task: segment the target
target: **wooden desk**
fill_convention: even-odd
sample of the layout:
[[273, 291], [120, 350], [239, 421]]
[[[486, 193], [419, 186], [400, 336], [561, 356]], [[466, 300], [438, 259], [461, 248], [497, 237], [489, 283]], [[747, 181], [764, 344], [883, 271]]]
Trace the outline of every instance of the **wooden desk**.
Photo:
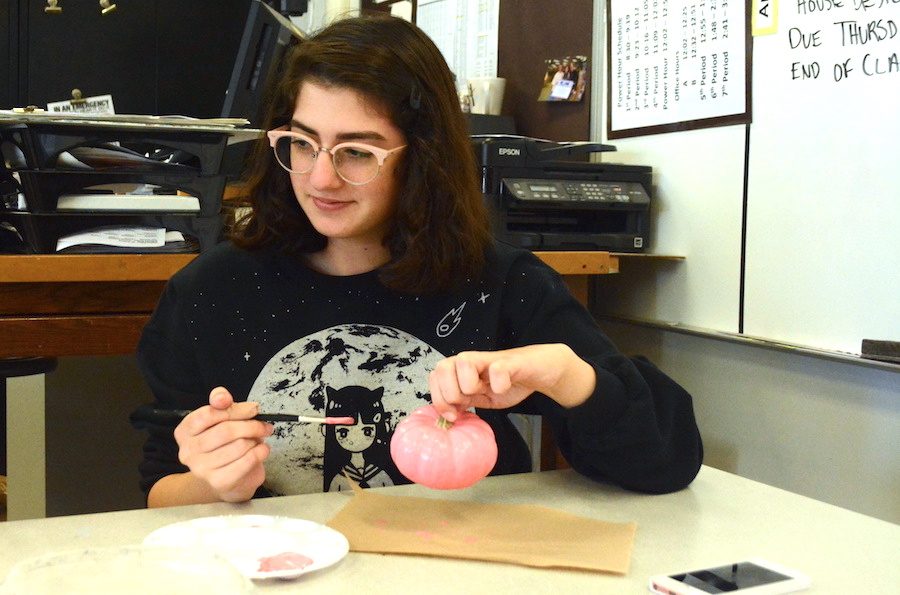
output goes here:
[[[191, 254], [168, 255], [142, 254], [136, 255], [0, 255], [0, 358], [117, 355], [133, 353], [141, 332], [157, 302], [167, 279], [196, 256]], [[607, 252], [544, 252], [537, 255], [563, 275], [573, 294], [583, 303], [587, 304], [590, 275], [618, 273], [618, 257]]]
[[0, 256], [0, 337], [0, 358], [41, 356], [48, 357], [82, 355], [115, 355], [132, 353], [142, 330], [158, 300], [167, 279], [196, 255], [143, 255], [46, 255]]
[[[900, 566], [897, 562], [900, 526], [895, 525], [733, 475], [710, 467], [703, 467], [695, 481], [686, 489], [669, 495], [643, 495], [592, 482], [570, 470], [491, 477], [468, 489], [440, 492], [413, 485], [377, 489], [384, 494], [507, 504], [535, 504], [599, 520], [637, 523], [630, 568], [626, 576], [430, 557], [352, 553], [333, 566], [291, 581], [260, 581], [255, 584], [259, 593], [324, 593], [328, 595], [370, 593], [426, 593], [430, 594], [489, 593], [496, 595], [534, 593], [646, 594], [650, 575], [708, 567], [758, 556], [792, 567], [812, 577], [812, 593], [851, 594], [894, 594], [900, 581]], [[334, 516], [352, 496], [342, 492], [261, 499], [238, 505], [223, 503], [148, 510], [136, 510], [0, 523], [0, 580], [14, 564], [23, 559], [59, 550], [139, 544], [149, 532], [170, 523], [201, 517], [230, 514], [263, 514], [296, 517], [324, 523]]]

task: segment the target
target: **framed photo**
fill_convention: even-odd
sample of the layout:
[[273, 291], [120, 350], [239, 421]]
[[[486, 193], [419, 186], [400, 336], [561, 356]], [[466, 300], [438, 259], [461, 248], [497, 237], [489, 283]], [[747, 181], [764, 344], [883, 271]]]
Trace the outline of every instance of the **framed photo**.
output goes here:
[[560, 58], [551, 58], [544, 60], [545, 66], [545, 71], [540, 92], [537, 101], [564, 101], [575, 102], [582, 101], [588, 81], [588, 57], [579, 55]]

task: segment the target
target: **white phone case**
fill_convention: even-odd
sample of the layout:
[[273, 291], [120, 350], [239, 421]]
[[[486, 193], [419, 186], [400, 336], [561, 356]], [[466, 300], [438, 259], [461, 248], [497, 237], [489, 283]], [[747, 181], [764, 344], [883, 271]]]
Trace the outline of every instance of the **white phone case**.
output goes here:
[[726, 567], [749, 563], [784, 576], [787, 579], [779, 579], [769, 583], [728, 591], [742, 595], [779, 595], [799, 591], [810, 587], [811, 582], [808, 577], [792, 569], [787, 568], [781, 565], [757, 558], [750, 558], [737, 563], [731, 563], [697, 569], [689, 571], [651, 577], [648, 586], [651, 592], [661, 595], [707, 595], [721, 591], [709, 591], [686, 583], [673, 577], [677, 576], [694, 575]]

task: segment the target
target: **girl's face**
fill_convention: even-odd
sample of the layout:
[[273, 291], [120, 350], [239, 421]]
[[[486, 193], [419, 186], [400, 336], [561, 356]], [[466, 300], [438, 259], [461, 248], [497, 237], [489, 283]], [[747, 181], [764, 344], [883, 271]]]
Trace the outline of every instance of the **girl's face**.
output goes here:
[[362, 452], [371, 446], [376, 437], [376, 428], [374, 424], [368, 424], [358, 423], [351, 426], [336, 426], [335, 431], [335, 436], [339, 444], [346, 450], [352, 452]]
[[[345, 241], [360, 245], [374, 244], [380, 247], [394, 211], [398, 186], [397, 173], [406, 149], [390, 155], [385, 161], [377, 177], [364, 185], [357, 186], [349, 184], [336, 174], [332, 161], [332, 156], [323, 150], [319, 154], [311, 171], [305, 174], [290, 174], [293, 190], [301, 207], [317, 231], [328, 238], [330, 247]], [[355, 90], [318, 84], [313, 82], [305, 82], [301, 85], [292, 119], [290, 129], [308, 135], [323, 147], [330, 148], [341, 142], [355, 141], [389, 150], [406, 144], [405, 136], [388, 118], [377, 110], [375, 105]]]

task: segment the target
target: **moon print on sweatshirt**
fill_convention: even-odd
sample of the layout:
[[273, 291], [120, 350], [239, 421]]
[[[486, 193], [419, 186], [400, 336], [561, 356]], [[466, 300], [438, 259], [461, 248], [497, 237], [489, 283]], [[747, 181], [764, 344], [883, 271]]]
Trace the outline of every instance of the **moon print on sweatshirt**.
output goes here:
[[[328, 328], [290, 343], [268, 361], [253, 384], [247, 400], [260, 403], [260, 411], [314, 416], [339, 415], [353, 415], [362, 426], [355, 433], [339, 436], [333, 432], [341, 426], [326, 427], [315, 424], [276, 423], [274, 434], [268, 440], [272, 450], [266, 462], [266, 487], [276, 494], [296, 494], [347, 488], [348, 483], [336, 478], [346, 466], [349, 473], [357, 466], [356, 476], [368, 485], [389, 485], [401, 477], [389, 462], [389, 438], [398, 422], [412, 410], [429, 402], [428, 374], [444, 356], [416, 337], [395, 328], [361, 324], [347, 324]], [[366, 433], [371, 433], [372, 444], [355, 456], [346, 457], [367, 438]], [[359, 414], [347, 413], [351, 402], [358, 403]]]

